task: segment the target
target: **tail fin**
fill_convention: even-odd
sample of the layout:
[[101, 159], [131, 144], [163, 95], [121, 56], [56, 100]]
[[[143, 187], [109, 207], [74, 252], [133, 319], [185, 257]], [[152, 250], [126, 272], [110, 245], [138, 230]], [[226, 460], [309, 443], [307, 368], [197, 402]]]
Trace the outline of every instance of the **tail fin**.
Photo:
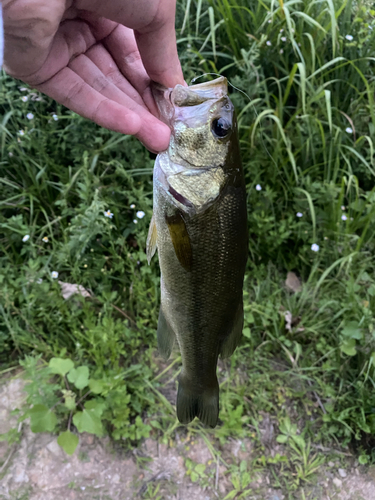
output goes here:
[[196, 416], [201, 420], [203, 424], [207, 425], [213, 428], [217, 425], [219, 410], [219, 386], [216, 378], [216, 385], [204, 389], [201, 393], [197, 393], [192, 387], [192, 385], [186, 377], [180, 376], [177, 398], [177, 416], [179, 421], [183, 424], [189, 424]]

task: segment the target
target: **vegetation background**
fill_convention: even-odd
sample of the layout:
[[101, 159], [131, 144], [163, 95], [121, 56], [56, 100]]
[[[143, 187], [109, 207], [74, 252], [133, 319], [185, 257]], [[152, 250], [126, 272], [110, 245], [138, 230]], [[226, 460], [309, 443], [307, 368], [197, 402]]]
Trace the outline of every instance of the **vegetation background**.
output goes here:
[[[178, 2], [177, 23], [178, 46], [186, 82], [206, 73], [226, 75], [231, 83], [231, 96], [238, 113], [241, 146], [248, 193], [249, 259], [245, 283], [245, 325], [242, 343], [228, 363], [220, 363], [221, 423], [216, 430], [204, 429], [195, 421], [186, 432], [198, 433], [220, 444], [231, 438], [250, 438], [259, 450], [258, 461], [233, 472], [233, 497], [243, 495], [254, 468], [269, 468], [273, 484], [294, 491], [311, 479], [326, 458], [315, 446], [352, 447], [362, 464], [375, 461], [375, 319], [375, 228], [374, 149], [375, 127], [375, 12], [365, 0], [182, 0]], [[167, 391], [174, 390], [180, 364], [178, 354], [165, 366], [157, 355], [155, 334], [159, 301], [159, 271], [156, 258], [148, 267], [144, 247], [152, 211], [152, 170], [155, 157], [133, 138], [103, 130], [3, 73], [0, 94], [1, 123], [0, 128], [0, 375], [21, 365], [28, 380], [28, 401], [19, 418], [31, 417], [32, 431], [58, 431], [60, 444], [69, 454], [74, 451], [80, 432], [107, 433], [127, 447], [135, 446], [143, 437], [152, 436], [168, 441], [179, 426]], [[283, 452], [272, 457], [262, 441], [260, 427], [266, 414], [279, 425], [275, 437]], [[87, 291], [85, 298], [77, 292], [68, 298], [63, 283], [79, 285]], [[288, 271], [299, 276], [302, 284], [284, 285]], [[193, 481], [202, 479], [192, 465]], [[3, 438], [17, 440], [16, 430]]]

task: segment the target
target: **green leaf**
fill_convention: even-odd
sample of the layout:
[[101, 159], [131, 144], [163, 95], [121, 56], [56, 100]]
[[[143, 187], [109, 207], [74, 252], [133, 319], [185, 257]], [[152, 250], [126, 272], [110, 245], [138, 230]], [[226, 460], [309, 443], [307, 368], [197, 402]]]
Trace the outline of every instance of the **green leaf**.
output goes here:
[[304, 449], [306, 445], [305, 440], [304, 441], [303, 437], [297, 435], [293, 435], [292, 438], [297, 445], [302, 449]]
[[347, 323], [344, 327], [342, 331], [342, 334], [346, 337], [353, 339], [361, 340], [362, 338], [362, 333], [359, 327], [359, 326], [358, 322], [352, 321]]
[[79, 432], [86, 432], [94, 434], [98, 436], [102, 436], [104, 432], [103, 426], [101, 420], [101, 416], [105, 408], [105, 404], [102, 402], [94, 400], [86, 401], [84, 412], [78, 412], [74, 415], [73, 420], [74, 425], [76, 426]]
[[74, 364], [72, 360], [68, 359], [56, 358], [52, 358], [49, 363], [49, 366], [51, 373], [57, 374], [63, 376], [65, 376], [74, 366]]
[[89, 370], [87, 366], [81, 366], [77, 368], [72, 368], [69, 372], [67, 376], [68, 380], [75, 385], [77, 389], [81, 389], [86, 388], [89, 382]]
[[243, 334], [245, 337], [250, 339], [251, 337], [251, 333], [250, 328], [247, 327], [243, 329]]
[[96, 435], [100, 437], [103, 435], [103, 428], [102, 423], [99, 417], [91, 410], [85, 410], [82, 412], [77, 412], [73, 417], [73, 422], [77, 429], [80, 433], [85, 432], [91, 433]]
[[57, 424], [57, 419], [55, 414], [44, 405], [38, 404], [32, 407], [29, 411], [31, 422], [31, 428], [32, 432], [36, 433], [41, 432], [52, 432]]
[[84, 406], [87, 410], [91, 410], [92, 411], [99, 417], [101, 416], [106, 406], [104, 402], [93, 399], [94, 400], [87, 401]]
[[74, 452], [78, 444], [79, 440], [78, 436], [77, 436], [69, 431], [65, 431], [60, 434], [57, 440], [57, 442], [63, 449], [68, 455], [72, 455]]
[[104, 387], [104, 383], [100, 380], [96, 380], [90, 379], [88, 385], [91, 391], [95, 394], [99, 394], [103, 392]]
[[341, 351], [349, 356], [353, 356], [356, 355], [356, 343], [355, 339], [347, 339], [349, 340], [345, 340], [340, 347], [340, 349]]
[[191, 478], [192, 482], [197, 482], [199, 480], [199, 476], [196, 472], [192, 471], [191, 474]]
[[75, 397], [74, 397], [70, 395], [66, 395], [65, 398], [65, 406], [70, 410], [74, 410], [76, 407]]
[[288, 436], [284, 435], [279, 435], [278, 437], [277, 435], [276, 441], [279, 443], [283, 444], [287, 442], [288, 438]]
[[200, 475], [202, 475], [204, 472], [206, 468], [207, 467], [203, 464], [197, 464], [194, 469], [196, 473], [197, 472]]

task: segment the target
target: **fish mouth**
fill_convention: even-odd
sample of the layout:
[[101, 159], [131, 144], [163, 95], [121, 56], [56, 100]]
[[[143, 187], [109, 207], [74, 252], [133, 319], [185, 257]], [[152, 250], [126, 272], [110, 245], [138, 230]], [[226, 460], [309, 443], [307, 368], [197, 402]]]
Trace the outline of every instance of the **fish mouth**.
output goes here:
[[175, 108], [196, 106], [210, 100], [217, 100], [228, 95], [228, 84], [227, 79], [223, 76], [214, 80], [192, 85], [187, 87], [179, 84], [172, 88], [168, 88], [153, 81], [151, 87], [153, 96], [159, 111], [159, 118], [170, 127], [175, 113]]

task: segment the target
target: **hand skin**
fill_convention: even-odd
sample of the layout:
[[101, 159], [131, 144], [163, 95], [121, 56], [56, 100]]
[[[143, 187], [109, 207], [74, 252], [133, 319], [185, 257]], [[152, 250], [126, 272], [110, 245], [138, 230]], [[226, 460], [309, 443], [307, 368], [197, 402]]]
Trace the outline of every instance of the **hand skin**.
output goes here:
[[150, 90], [151, 79], [169, 88], [184, 82], [177, 53], [174, 23], [176, 0], [2, 0], [5, 38], [4, 68], [8, 74], [29, 84], [72, 110], [104, 127], [121, 133], [135, 135], [150, 151], [157, 152], [167, 149], [170, 136], [170, 129], [156, 118], [158, 112]]

